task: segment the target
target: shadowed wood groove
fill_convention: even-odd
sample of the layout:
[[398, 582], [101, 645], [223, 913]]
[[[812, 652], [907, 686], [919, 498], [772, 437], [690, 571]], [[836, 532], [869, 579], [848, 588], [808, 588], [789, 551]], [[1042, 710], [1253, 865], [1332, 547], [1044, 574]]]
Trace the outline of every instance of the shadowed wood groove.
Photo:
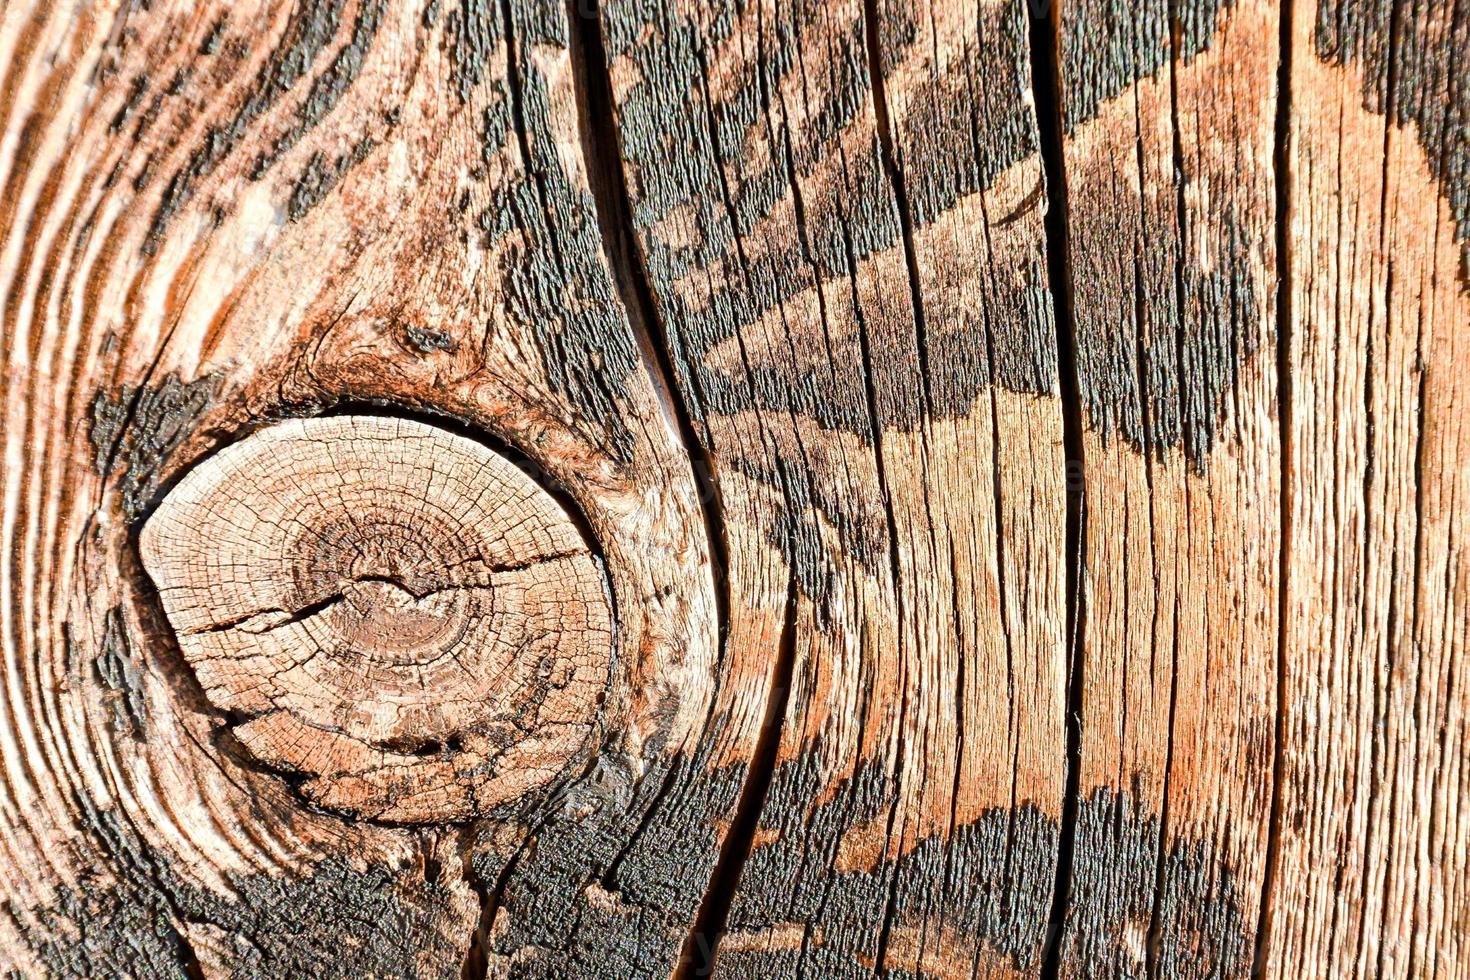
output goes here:
[[1068, 651], [1066, 743], [1064, 761], [1066, 779], [1054, 884], [1044, 956], [1039, 974], [1045, 980], [1055, 980], [1059, 973], [1076, 846], [1075, 834], [1081, 805], [1080, 776], [1084, 666], [1082, 637], [1086, 614], [1085, 595], [1081, 587], [1082, 570], [1086, 565], [1086, 468], [1082, 438], [1083, 415], [1075, 347], [1076, 323], [1072, 308], [1071, 273], [1068, 257], [1066, 175], [1060, 102], [1057, 24], [1051, 8], [1032, 12], [1029, 41], [1047, 204], [1045, 223], [1048, 276], [1057, 318], [1056, 341], [1063, 410], [1066, 485], [1068, 497], [1065, 553], [1067, 610], [1065, 639]]
[[[1293, 8], [1289, 4], [1282, 8], [1279, 30], [1281, 56], [1277, 67], [1276, 172], [1276, 255], [1278, 290], [1276, 300], [1277, 346], [1277, 420], [1281, 443], [1281, 487], [1289, 486], [1291, 457], [1292, 375], [1290, 367], [1291, 333], [1291, 239], [1289, 226], [1291, 181], [1286, 178], [1290, 171], [1292, 28]], [[1279, 870], [1285, 775], [1285, 742], [1288, 690], [1287, 672], [1290, 659], [1287, 631], [1287, 607], [1291, 589], [1292, 505], [1288, 494], [1282, 493], [1279, 523], [1281, 536], [1278, 604], [1277, 677], [1277, 715], [1274, 729], [1270, 809], [1267, 846], [1252, 971], [1256, 977], [1265, 974], [1275, 909], [1275, 896]]]

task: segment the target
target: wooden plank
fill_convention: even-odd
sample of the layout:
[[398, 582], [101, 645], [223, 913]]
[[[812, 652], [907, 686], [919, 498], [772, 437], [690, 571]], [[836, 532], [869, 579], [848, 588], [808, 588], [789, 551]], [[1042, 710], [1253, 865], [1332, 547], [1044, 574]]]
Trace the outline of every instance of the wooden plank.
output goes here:
[[602, 11], [540, 0], [336, 0], [186, 4], [0, 8], [0, 482], [0, 849], [0, 970], [33, 976], [489, 976], [1460, 976], [1465, 955], [1467, 606], [1465, 390], [1470, 384], [1470, 0], [1066, 2], [1034, 26], [1021, 2], [608, 3]]
[[1068, 251], [1079, 394], [1085, 410], [1083, 468], [1086, 480], [1082, 559], [1080, 794], [1060, 964], [1062, 976], [1245, 977], [1252, 965], [1269, 827], [1277, 683], [1280, 453], [1275, 401], [1275, 148], [1277, 15], [1272, 4], [1247, 2], [1178, 5], [1147, 1], [1127, 4], [1064, 2], [1055, 11]]
[[[453, 976], [535, 969], [562, 976], [656, 968], [676, 958], [717, 851], [720, 827], [654, 804], [703, 728], [718, 662], [710, 557], [690, 462], [668, 421], [607, 267], [579, 141], [581, 123], [564, 10], [531, 3], [440, 5], [351, 0], [305, 4], [6, 5], [2, 15], [0, 270], [4, 299], [4, 512], [0, 532], [4, 705], [0, 831], [6, 858], [0, 961], [29, 975]], [[371, 803], [377, 817], [424, 818], [398, 786], [371, 793], [317, 792], [315, 808], [271, 769], [291, 747], [221, 708], [209, 679], [192, 671], [135, 556], [137, 527], [181, 473], [267, 422], [348, 407], [358, 415], [410, 415], [523, 465], [564, 504], [595, 549], [617, 618], [596, 741], [530, 793], [481, 795], [482, 822], [398, 826], [350, 817]], [[225, 533], [202, 528], [169, 548], [224, 549]]]
[[1463, 975], [1467, 943], [1466, 711], [1467, 567], [1465, 508], [1467, 484], [1465, 401], [1470, 392], [1470, 294], [1465, 265], [1470, 239], [1466, 66], [1470, 64], [1470, 5], [1385, 2], [1347, 5], [1329, 1], [1292, 4], [1289, 259], [1291, 401], [1290, 552], [1286, 633], [1289, 655], [1279, 856], [1267, 965], [1273, 973], [1405, 977]]
[[753, 848], [741, 861], [730, 910], [707, 921], [722, 975], [857, 975], [888, 971], [960, 976], [1039, 970], [1050, 908], [1064, 772], [1065, 485], [1054, 337], [1042, 249], [1040, 162], [1030, 100], [1025, 15], [1020, 5], [805, 3], [706, 7], [613, 2], [603, 8], [604, 39], [637, 245], [683, 404], [715, 474], [728, 558], [729, 655], [736, 683], [720, 692], [716, 713], [727, 720], [712, 755], [742, 757], [760, 742], [760, 692], [790, 663], [790, 689], [770, 783], [754, 782]]

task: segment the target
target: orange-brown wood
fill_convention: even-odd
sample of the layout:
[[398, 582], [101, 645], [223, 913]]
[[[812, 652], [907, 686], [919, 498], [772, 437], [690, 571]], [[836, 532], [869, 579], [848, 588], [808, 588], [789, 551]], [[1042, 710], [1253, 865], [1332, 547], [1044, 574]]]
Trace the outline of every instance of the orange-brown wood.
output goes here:
[[1462, 76], [1470, 55], [1466, 5], [1371, 4], [1351, 15], [1330, 0], [1292, 5], [1289, 209], [1284, 230], [1288, 255], [1290, 415], [1286, 660], [1278, 861], [1265, 966], [1275, 975], [1462, 976], [1470, 944], [1470, 897], [1466, 893], [1466, 647], [1470, 582], [1463, 507], [1469, 474], [1464, 406], [1470, 394], [1470, 284], [1466, 275], [1466, 115], [1470, 100]]
[[1470, 201], [1469, 0], [1013, 2], [392, 0], [22, 3], [0, 6], [0, 771], [0, 969], [26, 976], [810, 977], [1457, 977], [1466, 974], [1466, 527]]
[[1069, 283], [1083, 427], [1084, 519], [1080, 553], [1081, 733], [1077, 816], [1067, 921], [1060, 959], [1061, 975], [1244, 976], [1253, 962], [1271, 814], [1278, 677], [1281, 456], [1277, 407], [1275, 223], [1278, 19], [1272, 3], [1203, 4], [1186, 11], [1164, 3], [1140, 3], [1125, 11], [1083, 1], [1056, 7]]

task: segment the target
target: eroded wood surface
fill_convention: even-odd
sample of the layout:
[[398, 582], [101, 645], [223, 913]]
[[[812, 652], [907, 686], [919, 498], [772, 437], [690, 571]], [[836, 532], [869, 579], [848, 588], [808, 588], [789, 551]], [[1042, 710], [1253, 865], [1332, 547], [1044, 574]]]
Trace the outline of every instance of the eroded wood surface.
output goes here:
[[[26, 973], [454, 976], [467, 969], [621, 972], [610, 949], [634, 963], [672, 963], [688, 930], [720, 814], [653, 812], [667, 774], [704, 725], [719, 663], [713, 582], [694, 474], [657, 396], [609, 271], [585, 169], [564, 10], [554, 7], [330, 4], [5, 9], [7, 445], [6, 686], [15, 709], [4, 727], [9, 860], [28, 873], [8, 877], [5, 955]], [[617, 720], [574, 770], [503, 805], [495, 820], [401, 828], [318, 810], [236, 741], [179, 649], [135, 554], [137, 525], [179, 475], [265, 423], [345, 407], [416, 416], [489, 439], [566, 497], [602, 560], [617, 624], [603, 714]], [[614, 863], [649, 871], [642, 894], [611, 885]]]
[[310, 3], [6, 5], [0, 13], [0, 348], [6, 360], [0, 634], [3, 644], [0, 964], [26, 975], [542, 977], [1465, 976], [1465, 714], [1467, 301], [1470, 7], [1455, 3], [1069, 2], [606, 3], [589, 8], [528, 0], [314, 0]]
[[1160, 1], [1122, 10], [1098, 3], [1067, 4], [1058, 12], [1059, 110], [1066, 189], [1068, 274], [1083, 425], [1084, 525], [1080, 545], [1081, 736], [1070, 898], [1060, 957], [1062, 976], [1245, 976], [1253, 958], [1269, 828], [1277, 704], [1280, 460], [1274, 344], [1278, 29], [1273, 3], [1198, 4], [1184, 10]]
[[[1029, 83], [1024, 16], [1019, 8], [884, 8], [870, 24], [860, 3], [755, 4], [718, 13], [693, 7], [668, 14], [618, 2], [604, 7], [606, 48], [637, 246], [699, 449], [712, 460], [729, 548], [730, 652], [763, 673], [770, 658], [754, 640], [786, 614], [792, 658], [785, 720], [720, 945], [722, 968], [735, 976], [843, 975], [900, 970], [942, 975], [1040, 966], [1049, 909], [1064, 778], [1055, 753], [1063, 745], [1065, 488], [1054, 342], [1040, 219], [1035, 124], [1022, 99]], [[903, 96], [889, 106], [877, 86], [880, 56]]]
[[1398, 976], [1462, 976], [1470, 952], [1465, 893], [1467, 746], [1465, 665], [1470, 571], [1464, 515], [1467, 481], [1465, 402], [1470, 393], [1470, 267], [1466, 266], [1470, 95], [1463, 67], [1470, 63], [1470, 6], [1375, 3], [1357, 7], [1328, 2], [1294, 8], [1291, 26], [1291, 191], [1287, 220], [1290, 411], [1287, 587], [1279, 860], [1267, 962], [1275, 971]]

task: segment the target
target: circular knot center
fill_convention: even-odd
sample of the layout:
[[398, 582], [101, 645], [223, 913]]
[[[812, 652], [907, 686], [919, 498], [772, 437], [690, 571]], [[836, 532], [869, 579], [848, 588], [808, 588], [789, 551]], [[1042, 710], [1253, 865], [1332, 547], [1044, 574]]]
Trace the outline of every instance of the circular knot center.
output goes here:
[[582, 534], [559, 503], [509, 460], [477, 442], [424, 423], [369, 415], [289, 421], [258, 432], [202, 463], [170, 493], [142, 531], [142, 555], [182, 649], [212, 704], [237, 719], [233, 732], [248, 751], [272, 769], [303, 776], [298, 787], [315, 804], [359, 816], [398, 822], [444, 822], [481, 814], [551, 781], [584, 751], [594, 728], [612, 662], [612, 620], [607, 583]]

